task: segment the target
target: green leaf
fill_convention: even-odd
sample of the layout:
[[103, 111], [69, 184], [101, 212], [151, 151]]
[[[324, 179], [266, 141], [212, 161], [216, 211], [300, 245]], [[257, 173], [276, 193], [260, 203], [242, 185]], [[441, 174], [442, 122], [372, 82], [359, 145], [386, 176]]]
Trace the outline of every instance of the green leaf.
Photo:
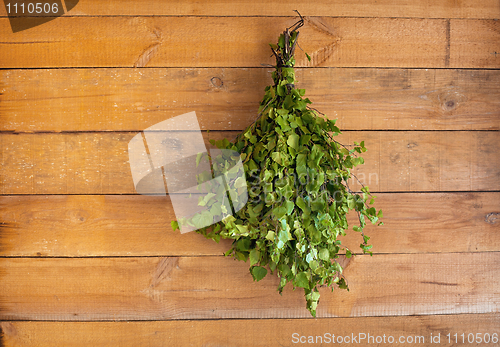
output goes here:
[[241, 252], [235, 251], [235, 256], [237, 260], [243, 261], [247, 262], [246, 261], [248, 258], [248, 252]]
[[355, 202], [352, 196], [349, 196], [347, 200], [348, 208], [350, 209], [354, 209], [355, 207]]
[[276, 85], [276, 90], [278, 95], [281, 96], [285, 96], [286, 94], [286, 87], [282, 86], [283, 85], [278, 85], [277, 87]]
[[197, 154], [196, 159], [196, 167], [198, 167], [201, 159], [203, 155], [206, 152], [201, 152]]
[[284, 277], [285, 276], [289, 276], [291, 272], [290, 267], [286, 264], [280, 264], [279, 266], [278, 264], [278, 269]]
[[298, 135], [294, 133], [288, 137], [287, 143], [288, 145], [296, 150], [300, 149], [299, 148], [299, 139], [300, 139], [299, 135]]
[[266, 239], [270, 241], [274, 241], [275, 237], [275, 233], [272, 231], [268, 231], [267, 236], [266, 234]]
[[329, 249], [323, 248], [319, 250], [319, 257], [321, 260], [328, 261], [330, 260], [330, 254], [328, 250]]
[[319, 263], [315, 260], [313, 260], [309, 263], [311, 270], [316, 271], [318, 269], [319, 265]]
[[296, 205], [307, 215], [309, 215], [311, 211], [310, 210], [306, 203], [302, 197], [298, 197], [296, 200]]
[[[236, 227], [238, 230], [240, 234], [247, 234], [248, 232], [248, 226], [238, 225], [236, 225]], [[247, 240], [246, 238], [245, 240]]]
[[276, 267], [277, 264], [275, 262], [271, 261], [269, 264], [269, 267], [272, 272], [275, 271]]
[[289, 232], [290, 231], [281, 229], [278, 234], [278, 238], [279, 242], [278, 243], [278, 249], [282, 249], [287, 242], [288, 242], [289, 236]]
[[281, 35], [280, 36], [278, 42], [278, 46], [283, 49], [284, 49], [285, 43], [285, 39], [283, 34]]
[[281, 165], [282, 161], [282, 156], [281, 152], [274, 152], [271, 154], [271, 158], [276, 162]]
[[318, 301], [320, 297], [320, 296], [319, 292], [314, 291], [312, 292], [311, 293], [311, 300], [314, 301]]
[[321, 231], [312, 225], [307, 229], [310, 231], [311, 235], [311, 241], [314, 243], [320, 242], [321, 240]]
[[302, 135], [300, 138], [300, 144], [301, 146], [309, 143], [311, 139], [311, 135], [307, 134], [309, 135]]
[[255, 266], [251, 268], [250, 271], [255, 281], [259, 281], [264, 278], [267, 274], [267, 269], [263, 268], [265, 267], [257, 266]]
[[305, 167], [306, 165], [307, 159], [307, 155], [305, 154], [298, 154], [296, 158], [297, 166], [298, 167]]
[[364, 164], [364, 159], [361, 157], [356, 157], [358, 158], [354, 158], [353, 161], [353, 165], [356, 166], [362, 164]]
[[241, 251], [248, 251], [250, 248], [251, 244], [251, 240], [247, 238], [243, 238], [239, 240], [238, 239], [237, 245], [237, 249]]
[[280, 116], [276, 118], [276, 122], [279, 124], [280, 128], [283, 132], [287, 132], [287, 131], [291, 130], [291, 128], [288, 121], [286, 120], [281, 116]]
[[313, 201], [311, 204], [311, 210], [314, 211], [323, 211], [326, 206], [325, 202], [321, 200], [316, 200], [318, 201]]
[[285, 206], [280, 206], [273, 209], [272, 212], [276, 219], [281, 219], [287, 212], [287, 210]]
[[305, 110], [307, 106], [307, 102], [305, 101], [296, 101], [295, 104], [295, 108], [298, 110], [304, 111]]
[[314, 257], [312, 253], [308, 253], [306, 257], [306, 262], [310, 264], [314, 259]]
[[213, 215], [208, 211], [206, 211], [200, 214], [196, 214], [191, 220], [194, 226], [198, 228], [204, 226], [211, 225], [213, 222]]
[[289, 114], [289, 110], [287, 109], [282, 108], [277, 110], [276, 109], [276, 113], [280, 115], [284, 115], [282, 116]]
[[306, 57], [307, 57], [308, 61], [311, 61], [311, 57], [307, 54], [309, 53], [305, 53]]
[[256, 264], [260, 261], [260, 251], [256, 249], [254, 249], [250, 251], [249, 257], [250, 261], [250, 265], [252, 266]]
[[294, 281], [295, 286], [303, 288], [308, 289], [310, 288], [308, 276], [306, 272], [301, 272], [297, 274]]
[[284, 102], [284, 104], [283, 104], [286, 109], [291, 110], [295, 104], [295, 102], [294, 102], [291, 94], [289, 94], [285, 97]]
[[205, 204], [208, 203], [208, 202], [211, 198], [216, 196], [216, 194], [212, 193], [207, 193], [203, 198], [203, 200]]
[[250, 159], [247, 164], [248, 166], [249, 171], [257, 171], [259, 168], [253, 159]]
[[246, 182], [245, 178], [240, 176], [234, 182], [234, 188], [239, 188], [246, 187]]
[[338, 283], [339, 288], [342, 289], [348, 289], [347, 283], [346, 283], [344, 278], [341, 278]]
[[172, 220], [174, 221], [171, 221], [171, 226], [173, 231], [175, 231], [179, 229], [180, 230], [178, 222], [176, 220]]

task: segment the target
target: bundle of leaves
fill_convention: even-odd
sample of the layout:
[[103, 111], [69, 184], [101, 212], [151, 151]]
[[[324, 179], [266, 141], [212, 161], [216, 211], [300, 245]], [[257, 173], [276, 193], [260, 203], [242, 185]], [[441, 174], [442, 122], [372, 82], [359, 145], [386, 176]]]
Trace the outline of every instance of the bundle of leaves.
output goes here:
[[278, 289], [280, 294], [287, 283], [304, 289], [308, 309], [314, 317], [320, 296], [318, 288], [322, 286], [348, 288], [341, 266], [337, 260], [342, 252], [348, 257], [355, 253], [340, 243], [339, 235], [345, 235], [348, 228], [347, 213], [353, 209], [358, 216], [359, 223], [352, 228], [361, 234], [361, 252], [370, 253], [369, 237], [363, 234], [366, 219], [375, 224], [383, 214], [371, 206], [373, 199], [366, 186], [357, 193], [350, 190], [348, 183], [352, 176], [351, 169], [364, 161], [358, 155], [366, 151], [363, 141], [346, 147], [333, 138], [341, 133], [334, 120], [330, 120], [308, 106], [312, 102], [304, 96], [306, 91], [295, 87], [294, 57], [300, 28], [303, 24], [303, 18], [293, 26], [285, 30], [280, 36], [277, 44], [270, 44], [276, 60], [275, 70], [272, 75], [274, 84], [266, 88], [264, 97], [260, 104], [259, 118], [232, 142], [226, 140], [210, 141], [220, 149], [228, 149], [240, 153], [246, 178], [246, 187], [230, 182], [234, 190], [231, 196], [233, 200], [248, 191], [248, 201], [234, 216], [221, 209], [213, 194], [200, 198], [200, 204], [208, 207], [204, 217], [219, 222], [196, 231], [218, 242], [221, 238], [234, 240], [226, 255], [245, 261], [250, 260], [250, 273], [257, 282], [267, 275], [268, 270], [280, 278]]

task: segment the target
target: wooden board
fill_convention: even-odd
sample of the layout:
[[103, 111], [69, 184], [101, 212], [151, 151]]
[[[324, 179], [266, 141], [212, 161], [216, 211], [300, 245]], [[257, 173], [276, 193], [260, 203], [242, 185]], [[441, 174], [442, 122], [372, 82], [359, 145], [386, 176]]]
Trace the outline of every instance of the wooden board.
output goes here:
[[[277, 292], [278, 278], [270, 275], [258, 282], [253, 282], [248, 270], [249, 264], [221, 256], [217, 257], [202, 257], [80, 258], [0, 258], [2, 290], [0, 296], [0, 320], [154, 320], [177, 319], [254, 318], [305, 318], [309, 316], [301, 289], [293, 291], [291, 287], [286, 287], [281, 297]], [[497, 282], [500, 265], [500, 252], [483, 252], [477, 253], [411, 254], [364, 255], [344, 260], [344, 271], [351, 291], [320, 289], [322, 297], [318, 310], [318, 317], [339, 316], [380, 316], [467, 313], [494, 313], [500, 310], [500, 302], [494, 299], [500, 294]]]
[[[33, 29], [12, 33], [8, 19], [0, 17], [0, 68], [87, 67], [259, 67], [263, 64], [274, 64], [268, 44], [277, 40], [277, 35], [295, 22], [295, 18], [268, 17], [62, 17]], [[310, 63], [302, 53], [297, 54], [298, 66], [345, 67], [499, 68], [500, 62], [494, 52], [500, 52], [500, 36], [497, 22], [493, 20], [465, 20], [386, 18], [349, 18], [309, 17], [305, 26], [301, 31], [301, 47], [313, 57]], [[474, 48], [465, 50], [463, 42], [464, 36]]]
[[[21, 132], [26, 131], [130, 131], [141, 130], [166, 119], [191, 111], [196, 111], [202, 130], [242, 130], [254, 120], [266, 86], [272, 83], [269, 68], [250, 69], [230, 68], [190, 69], [166, 68], [139, 69], [123, 68], [119, 69], [96, 69], [0, 70], [0, 130]], [[332, 119], [338, 119], [337, 125], [345, 130], [500, 130], [500, 70], [388, 69], [355, 68], [349, 69], [297, 68], [297, 88], [304, 88], [314, 107]]]
[[[70, 12], [70, 16], [117, 16], [122, 15], [131, 16], [157, 16], [161, 15], [184, 16], [283, 16], [291, 17], [295, 15], [292, 9], [298, 9], [303, 16], [375, 17], [460, 18], [483, 18], [498, 19], [500, 15], [500, 7], [497, 1], [491, 0], [467, 0], [459, 2], [420, 0], [419, 2], [390, 0], [379, 0], [375, 2], [370, 0], [358, 0], [346, 2], [345, 0], [328, 0], [309, 2], [294, 0], [287, 1], [286, 7], [279, 1], [237, 1], [224, 0], [212, 1], [208, 0], [200, 1], [188, 1], [182, 0], [170, 1], [166, 4], [159, 2], [150, 2], [127, 0], [108, 2], [93, 0], [82, 1]], [[7, 12], [4, 7], [0, 7], [0, 16], [6, 16]]]
[[[230, 246], [231, 240], [223, 240], [218, 244], [194, 232], [185, 234], [172, 231], [170, 223], [175, 217], [169, 197], [127, 196], [66, 196], [51, 195], [47, 196], [0, 196], [0, 256], [7, 257], [32, 256], [41, 257], [128, 256], [175, 256], [198, 255], [222, 255]], [[378, 193], [375, 206], [384, 212], [384, 225], [379, 227], [368, 226], [364, 232], [371, 237], [374, 253], [419, 253], [500, 251], [500, 235], [498, 231], [500, 220], [498, 209], [500, 205], [500, 192], [486, 193], [404, 193], [398, 194]], [[361, 242], [360, 234], [350, 230], [347, 237], [342, 238], [343, 243], [354, 250], [359, 250], [358, 246]], [[349, 225], [355, 225], [355, 217], [351, 216]], [[457, 240], [452, 242], [444, 242], [444, 240]]]
[[444, 345], [455, 341], [455, 333], [461, 344], [463, 332], [466, 343], [470, 340], [476, 342], [488, 340], [490, 345], [494, 345], [492, 338], [493, 334], [499, 335], [500, 314], [458, 314], [451, 315], [392, 317], [331, 318], [315, 319], [288, 319], [270, 320], [266, 319], [252, 320], [167, 321], [159, 322], [22, 322], [1, 322], [0, 327], [4, 334], [3, 346], [8, 347], [38, 346], [43, 347], [91, 346], [100, 347], [128, 346], [132, 347], [163, 346], [167, 347], [187, 345], [200, 346], [230, 346], [249, 347], [290, 346], [306, 341], [322, 342], [328, 344], [333, 340], [339, 344], [346, 341], [363, 346], [373, 345], [377, 340], [383, 342], [384, 336], [387, 342], [410, 343], [430, 345], [431, 341], [437, 345]]
[[[364, 154], [365, 164], [353, 170], [362, 183], [369, 186], [372, 191], [497, 191], [500, 186], [500, 132], [439, 132], [383, 132], [379, 131], [357, 132], [348, 131], [339, 137], [339, 141], [347, 144], [364, 140], [368, 151]], [[0, 134], [1, 164], [0, 170], [1, 194], [134, 194], [135, 190], [128, 161], [128, 143], [136, 133], [122, 132], [91, 133], [80, 133]], [[210, 132], [209, 136], [215, 139], [235, 137], [237, 132]], [[354, 189], [360, 189], [359, 184], [353, 179], [350, 186]]]

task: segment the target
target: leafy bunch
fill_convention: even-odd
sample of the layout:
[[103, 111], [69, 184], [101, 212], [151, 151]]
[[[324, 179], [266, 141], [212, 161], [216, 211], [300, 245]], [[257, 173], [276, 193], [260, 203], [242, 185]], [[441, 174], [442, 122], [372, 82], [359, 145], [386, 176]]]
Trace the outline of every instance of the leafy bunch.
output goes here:
[[[218, 208], [217, 201], [210, 197], [200, 198], [200, 204], [207, 206], [211, 214], [204, 217], [221, 221], [210, 227], [200, 228], [198, 232], [218, 242], [221, 238], [234, 240], [226, 255], [245, 261], [250, 260], [250, 272], [255, 281], [259, 281], [267, 275], [268, 269], [280, 278], [278, 289], [280, 294], [287, 283], [304, 289], [308, 309], [314, 317], [320, 296], [318, 289], [322, 286], [348, 288], [338, 260], [339, 253], [344, 253], [349, 257], [355, 252], [342, 245], [338, 237], [345, 234], [348, 227], [347, 215], [350, 210], [357, 212], [359, 224], [352, 228], [362, 234], [361, 250], [365, 253], [370, 253], [369, 237], [362, 233], [367, 219], [376, 224], [383, 213], [370, 206], [374, 201], [366, 186], [358, 194], [349, 188], [348, 181], [352, 177], [351, 169], [364, 161], [359, 155], [367, 150], [363, 142], [347, 147], [333, 139], [341, 133], [334, 121], [319, 115], [317, 111], [309, 107], [311, 100], [304, 98], [305, 90], [295, 88], [294, 54], [299, 34], [297, 30], [304, 24], [302, 19], [282, 33], [277, 44], [270, 44], [277, 63], [272, 76], [274, 84], [266, 87], [264, 96], [260, 104], [258, 119], [232, 142], [225, 140], [211, 142], [219, 148], [237, 151], [240, 155], [246, 176], [246, 189], [249, 201], [233, 216]], [[241, 196], [240, 185], [228, 184], [236, 188], [231, 197]], [[223, 218], [214, 218], [223, 213]]]

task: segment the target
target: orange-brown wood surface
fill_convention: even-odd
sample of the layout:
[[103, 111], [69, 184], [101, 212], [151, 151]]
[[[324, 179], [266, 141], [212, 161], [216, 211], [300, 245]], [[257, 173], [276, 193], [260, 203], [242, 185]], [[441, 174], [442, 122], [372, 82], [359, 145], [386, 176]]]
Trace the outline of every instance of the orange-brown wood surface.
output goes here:
[[[0, 319], [13, 320], [126, 320], [265, 318], [308, 318], [310, 314], [305, 307], [303, 290], [286, 287], [281, 297], [275, 292], [280, 279], [272, 275], [254, 283], [248, 270], [249, 264], [221, 256], [184, 256], [186, 257], [72, 258], [59, 259], [43, 258], [38, 259], [8, 258], [0, 259], [2, 283], [5, 287], [2, 293], [4, 301], [0, 302]], [[496, 280], [500, 267], [500, 252], [478, 252], [480, 253], [398, 254], [363, 255], [344, 260], [344, 274], [348, 279], [350, 291], [320, 288], [321, 302], [317, 312], [317, 317], [338, 316], [347, 317], [368, 316], [417, 315], [463, 313], [497, 313], [500, 308], [500, 302], [495, 299], [500, 293]]]
[[[170, 223], [176, 218], [169, 198], [134, 195], [22, 195], [22, 196], [0, 196], [0, 218], [3, 222], [0, 234], [0, 256], [15, 257], [23, 256], [36, 257], [130, 256], [170, 256], [221, 255], [232, 243], [228, 240], [223, 240], [218, 244], [195, 233], [180, 234], [171, 230]], [[480, 193], [376, 193], [377, 207], [384, 211], [384, 225], [379, 227], [368, 226], [364, 233], [372, 237], [374, 253], [401, 253], [479, 252], [496, 251], [500, 242], [498, 205], [500, 207], [500, 192], [484, 192]], [[362, 237], [351, 229], [342, 241], [355, 251]], [[443, 239], [462, 240], [461, 242], [442, 242]], [[354, 223], [355, 217], [351, 216], [350, 221]]]
[[[104, 69], [56, 69], [0, 70], [0, 130], [21, 132], [30, 131], [118, 131], [141, 130], [166, 119], [195, 110], [203, 130], [242, 130], [255, 119], [264, 88], [272, 81], [270, 68], [206, 68]], [[349, 69], [301, 68], [296, 70], [299, 88], [306, 88], [306, 94], [313, 102], [313, 106], [331, 119], [338, 119], [338, 125], [345, 130], [500, 130], [500, 74], [498, 70], [398, 69], [353, 68]]]
[[[379, 341], [394, 341], [411, 344], [431, 345], [431, 339], [434, 344], [451, 345], [456, 342], [454, 334], [460, 335], [465, 331], [479, 332], [472, 337], [465, 334], [465, 342], [468, 337], [472, 341], [489, 341], [488, 345], [492, 345], [493, 332], [498, 331], [500, 320], [497, 314], [461, 314], [455, 315], [372, 317], [305, 319], [249, 319], [227, 320], [180, 320], [153, 322], [9, 322], [0, 322], [0, 328], [4, 333], [6, 346], [32, 347], [34, 343], [43, 347], [90, 346], [101, 347], [128, 346], [132, 344], [137, 347], [159, 346], [164, 347], [188, 345], [199, 346], [227, 346], [250, 347], [291, 346], [305, 341], [329, 344], [333, 341], [341, 346], [344, 341], [361, 346], [375, 345]], [[456, 336], [461, 343], [463, 338]]]
[[[294, 16], [293, 9], [298, 9], [303, 16], [376, 17], [392, 17], [443, 18], [482, 18], [497, 19], [500, 12], [500, 4], [494, 0], [488, 0], [478, 1], [474, 0], [450, 1], [443, 1], [421, 0], [417, 2], [409, 0], [353, 0], [349, 1], [341, 0], [325, 0], [309, 2], [296, 0], [288, 0], [285, 7], [280, 0], [241, 1], [223, 0], [171, 0], [167, 2], [154, 1], [116, 0], [112, 2], [106, 2], [95, 0], [82, 1], [70, 12], [70, 16], [156, 16], [160, 15], [173, 16], [283, 16], [289, 17]], [[4, 7], [0, 7], [0, 16], [4, 16], [8, 13]]]
[[[268, 44], [276, 40], [276, 35], [295, 22], [296, 18], [267, 17], [68, 17], [63, 16], [44, 25], [12, 34], [8, 18], [0, 18], [0, 68], [85, 67], [259, 67], [263, 64], [273, 64]], [[326, 67], [491, 68], [498, 68], [500, 63], [496, 52], [500, 51], [500, 22], [493, 20], [382, 18], [356, 18], [308, 17], [307, 24], [302, 31], [302, 49], [312, 57], [310, 63], [302, 52], [297, 53], [297, 66]]]
[[[496, 0], [430, 1], [388, 0], [248, 1], [103, 1], [82, 0], [67, 14], [35, 28], [13, 33], [3, 5], [0, 10], [0, 346], [294, 346], [302, 342], [320, 346], [331, 342], [308, 340], [309, 336], [393, 336], [399, 345], [439, 345], [470, 345], [499, 345], [491, 337], [500, 335], [500, 23], [500, 3]], [[384, 211], [384, 226], [366, 228], [375, 255], [340, 256], [351, 291], [322, 289], [317, 319], [310, 318], [301, 289], [286, 288], [282, 297], [276, 291], [278, 280], [274, 275], [254, 283], [246, 264], [221, 255], [230, 247], [229, 239], [216, 243], [194, 232], [183, 234], [172, 231], [170, 223], [175, 217], [169, 196], [147, 196], [136, 194], [129, 166], [128, 143], [135, 134], [159, 122], [195, 110], [205, 139], [233, 138], [256, 118], [258, 106], [266, 85], [270, 84], [273, 59], [268, 44], [295, 21], [295, 8], [305, 16], [299, 46], [313, 58], [309, 63], [301, 50], [297, 50], [297, 86], [305, 89], [315, 108], [336, 120], [343, 133], [338, 139], [345, 144], [365, 140], [365, 164], [353, 170], [377, 197], [375, 206]], [[359, 251], [360, 235], [351, 229], [342, 242]], [[385, 345], [374, 339], [357, 343], [362, 346]], [[361, 188], [352, 180], [352, 189]]]
[[[366, 164], [353, 170], [362, 184], [368, 185], [372, 191], [498, 191], [500, 187], [500, 145], [498, 132], [470, 131], [448, 132], [435, 131], [431, 132], [420, 131], [390, 132], [379, 131], [363, 132], [350, 131], [338, 136], [339, 141], [346, 143], [365, 141], [368, 151], [362, 154]], [[129, 163], [128, 143], [136, 133], [128, 132], [70, 133], [0, 134], [0, 143], [2, 147], [0, 176], [3, 183], [1, 189], [1, 194], [135, 194]], [[238, 132], [204, 132], [205, 139], [233, 138]], [[359, 183], [352, 178], [352, 188], [359, 189]]]

